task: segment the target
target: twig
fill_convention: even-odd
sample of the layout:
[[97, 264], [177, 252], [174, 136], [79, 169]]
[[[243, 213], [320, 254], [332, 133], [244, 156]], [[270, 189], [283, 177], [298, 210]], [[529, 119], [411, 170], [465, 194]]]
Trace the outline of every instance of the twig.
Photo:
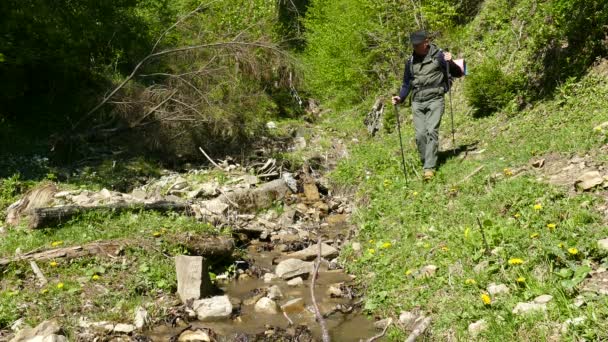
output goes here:
[[239, 209], [239, 208], [238, 204], [231, 200], [229, 196], [227, 196], [225, 192], [220, 188], [218, 186], [218, 191], [222, 194], [227, 201], [237, 209]]
[[285, 311], [283, 311], [283, 313], [284, 317], [288, 320], [289, 324], [289, 326], [295, 325], [294, 324], [294, 323], [289, 317]]
[[[196, 13], [202, 8], [205, 3], [200, 3], [196, 8], [189, 13], [185, 15], [178, 20], [163, 32], [159, 37], [155, 43], [151, 51], [152, 54], [156, 49], [161, 40], [162, 40], [167, 33], [178, 25], [183, 21], [189, 17]], [[212, 1], [211, 3], [205, 5], [209, 5], [212, 3], [216, 1]]]
[[406, 342], [413, 342], [422, 334], [423, 334], [430, 325], [431, 321], [431, 317], [426, 317], [420, 322], [408, 337], [405, 341]]
[[392, 324], [393, 323], [393, 319], [389, 317], [389, 321], [386, 325], [381, 333], [366, 340], [366, 342], [373, 342], [380, 338], [382, 338], [386, 333], [388, 329]]
[[177, 90], [175, 90], [166, 98], [147, 112], [143, 117], [136, 122], [134, 126], [136, 126], [140, 124], [142, 122], [149, 116], [152, 114], [161, 107], [173, 97], [177, 92]]
[[485, 165], [482, 165], [475, 169], [475, 170], [460, 181], [456, 184], [460, 184], [465, 182], [477, 174], [485, 168]]
[[327, 327], [326, 322], [321, 313], [317, 303], [314, 291], [316, 284], [317, 276], [318, 272], [321, 262], [321, 237], [319, 237], [318, 242], [318, 248], [317, 259], [315, 260], [315, 264], [312, 277], [310, 289], [311, 296], [316, 318], [321, 328], [322, 334], [322, 338], [323, 342], [329, 342], [331, 341]]
[[223, 171], [224, 171], [218, 164], [214, 162], [204, 150], [199, 146], [199, 149], [212, 165], [213, 165], [217, 168]]
[[479, 226], [481, 232], [485, 250], [484, 253], [485, 255], [489, 255], [491, 254], [489, 245], [486, 238], [484, 228], [478, 216], [477, 218], [477, 222]]
[[35, 261], [31, 261], [30, 264], [31, 267], [33, 271], [37, 277], [40, 283], [40, 286], [45, 286], [48, 282], [48, 281], [40, 269]]

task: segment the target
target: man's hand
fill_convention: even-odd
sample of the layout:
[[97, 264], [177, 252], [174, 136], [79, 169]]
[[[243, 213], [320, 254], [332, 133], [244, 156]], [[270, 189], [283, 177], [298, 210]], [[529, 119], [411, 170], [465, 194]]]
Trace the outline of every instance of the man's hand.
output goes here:
[[444, 52], [444, 57], [445, 61], [451, 61], [452, 59], [452, 54], [449, 52]]
[[399, 96], [393, 96], [392, 99], [392, 104], [395, 105], [399, 103], [401, 103], [402, 100], [401, 99]]

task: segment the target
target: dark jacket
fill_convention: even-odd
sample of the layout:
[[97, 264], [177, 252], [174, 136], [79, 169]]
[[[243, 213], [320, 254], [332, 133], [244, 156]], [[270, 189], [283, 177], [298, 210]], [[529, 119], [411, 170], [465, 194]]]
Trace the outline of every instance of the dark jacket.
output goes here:
[[431, 43], [428, 52], [425, 56], [420, 56], [414, 53], [407, 61], [405, 67], [403, 82], [400, 93], [401, 101], [404, 101], [411, 91], [412, 95], [412, 101], [426, 101], [433, 98], [443, 96], [449, 89], [446, 60], [443, 53], [436, 45]]

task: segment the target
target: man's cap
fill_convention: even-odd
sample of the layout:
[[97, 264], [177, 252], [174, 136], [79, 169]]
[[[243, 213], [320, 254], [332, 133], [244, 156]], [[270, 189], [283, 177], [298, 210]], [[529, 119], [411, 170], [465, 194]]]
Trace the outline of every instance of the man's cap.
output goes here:
[[416, 45], [424, 42], [428, 37], [426, 32], [424, 31], [417, 31], [410, 34], [410, 41], [412, 45]]

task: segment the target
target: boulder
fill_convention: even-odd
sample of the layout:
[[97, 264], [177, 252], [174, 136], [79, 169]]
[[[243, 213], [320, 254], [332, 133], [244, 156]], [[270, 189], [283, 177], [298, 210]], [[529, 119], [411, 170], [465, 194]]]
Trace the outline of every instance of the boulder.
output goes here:
[[265, 283], [270, 283], [276, 279], [279, 278], [273, 273], [266, 273], [265, 275], [264, 273], [263, 279]]
[[193, 302], [192, 307], [196, 313], [199, 320], [204, 322], [207, 321], [212, 321], [224, 319], [229, 318], [232, 312], [232, 304], [228, 296], [224, 295], [225, 296], [217, 296], [210, 298], [198, 300]]
[[[319, 248], [317, 244], [314, 244], [302, 250], [288, 254], [287, 257], [290, 258], [298, 259], [302, 260], [309, 261], [316, 259], [318, 252]], [[321, 249], [321, 255], [323, 258], [330, 259], [338, 256], [339, 252], [336, 248], [322, 242]]]
[[598, 171], [589, 171], [580, 176], [575, 182], [575, 187], [580, 190], [585, 191], [591, 190], [597, 186], [601, 185], [604, 181], [604, 179]]
[[135, 327], [139, 330], [143, 329], [146, 326], [150, 323], [150, 318], [148, 313], [144, 308], [140, 306], [135, 309], [134, 322]]
[[136, 328], [134, 325], [128, 324], [124, 324], [120, 323], [115, 325], [113, 331], [114, 333], [125, 334], [129, 334], [136, 330]]
[[272, 285], [268, 290], [267, 297], [272, 300], [274, 300], [281, 299], [283, 296], [283, 294], [280, 289], [277, 285]]
[[275, 273], [280, 277], [285, 280], [287, 280], [301, 276], [307, 277], [313, 270], [313, 262], [306, 262], [299, 259], [288, 259], [279, 263], [276, 268]]
[[58, 334], [60, 334], [61, 328], [57, 320], [52, 319], [43, 322], [34, 328], [24, 328], [17, 332], [17, 334], [9, 341], [14, 342], [28, 342], [32, 341], [45, 342], [67, 342], [67, 338]]
[[175, 259], [177, 278], [177, 291], [181, 300], [185, 303], [190, 299], [198, 299], [213, 293], [214, 288], [209, 277], [208, 270], [208, 263], [204, 257], [198, 256], [193, 256], [177, 255]]
[[278, 307], [276, 303], [271, 299], [267, 297], [262, 297], [256, 303], [254, 308], [255, 312], [267, 314], [277, 314], [278, 312]]
[[202, 330], [199, 329], [195, 330], [187, 330], [181, 333], [177, 341], [180, 342], [211, 342], [211, 339], [207, 332], [206, 332]]

